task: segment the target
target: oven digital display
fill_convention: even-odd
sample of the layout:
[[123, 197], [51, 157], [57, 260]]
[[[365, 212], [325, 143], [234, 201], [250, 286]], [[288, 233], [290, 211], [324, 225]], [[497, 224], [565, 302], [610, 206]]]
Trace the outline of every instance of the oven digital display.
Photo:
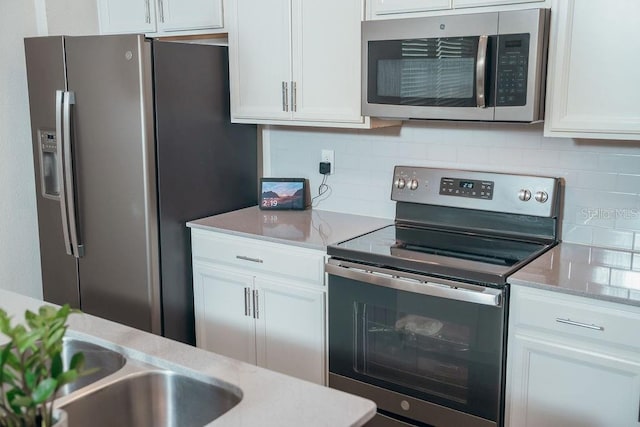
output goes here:
[[442, 195], [491, 200], [493, 196], [494, 181], [477, 180], [443, 177], [440, 182], [439, 194]]

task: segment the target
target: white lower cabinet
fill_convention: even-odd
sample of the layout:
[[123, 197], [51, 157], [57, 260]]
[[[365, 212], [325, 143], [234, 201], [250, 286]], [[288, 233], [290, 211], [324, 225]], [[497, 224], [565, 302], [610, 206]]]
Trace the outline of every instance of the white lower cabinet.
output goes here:
[[[193, 262], [193, 277], [197, 347], [319, 384], [326, 384], [326, 290], [323, 273], [318, 275], [315, 267], [323, 268], [325, 256], [323, 252], [212, 232], [192, 230]], [[297, 281], [295, 270], [302, 268]]]
[[511, 295], [507, 369], [507, 384], [506, 425], [512, 427], [571, 427], [640, 426], [640, 335], [637, 331], [640, 324], [640, 308], [537, 289], [514, 287]]

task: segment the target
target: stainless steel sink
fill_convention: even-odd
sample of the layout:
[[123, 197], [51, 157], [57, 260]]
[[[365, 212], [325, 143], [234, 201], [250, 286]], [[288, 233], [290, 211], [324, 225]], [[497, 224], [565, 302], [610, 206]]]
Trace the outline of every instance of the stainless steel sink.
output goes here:
[[95, 372], [81, 377], [72, 383], [66, 385], [58, 392], [57, 397], [65, 396], [76, 390], [80, 389], [120, 370], [126, 364], [126, 358], [117, 352], [86, 341], [76, 339], [64, 338], [62, 356], [64, 366], [67, 367], [74, 354], [81, 351], [85, 357], [85, 369], [91, 369], [95, 368]]
[[79, 391], [79, 396], [60, 407], [68, 413], [69, 426], [118, 427], [200, 427], [211, 422], [239, 403], [242, 398], [242, 392], [235, 387], [225, 383], [208, 383], [169, 371], [147, 371], [124, 377], [108, 385], [85, 392]]

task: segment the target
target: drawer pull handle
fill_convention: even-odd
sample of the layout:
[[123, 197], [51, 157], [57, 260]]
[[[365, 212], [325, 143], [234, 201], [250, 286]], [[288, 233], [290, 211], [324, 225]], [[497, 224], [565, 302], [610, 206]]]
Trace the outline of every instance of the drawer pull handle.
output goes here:
[[559, 318], [555, 318], [557, 322], [589, 329], [601, 331], [604, 331], [604, 327], [593, 324], [589, 324], [575, 321], [568, 319]]
[[242, 260], [254, 262], [259, 263], [263, 263], [263, 260], [258, 258], [254, 258], [240, 255], [236, 255], [236, 258]]

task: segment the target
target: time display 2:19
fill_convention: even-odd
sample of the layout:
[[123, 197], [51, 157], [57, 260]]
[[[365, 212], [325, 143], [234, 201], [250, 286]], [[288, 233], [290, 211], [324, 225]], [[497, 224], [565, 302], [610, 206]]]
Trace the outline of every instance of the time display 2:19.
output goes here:
[[470, 181], [460, 181], [459, 183], [459, 187], [462, 188], [469, 189], [473, 189], [474, 187], [474, 182]]

